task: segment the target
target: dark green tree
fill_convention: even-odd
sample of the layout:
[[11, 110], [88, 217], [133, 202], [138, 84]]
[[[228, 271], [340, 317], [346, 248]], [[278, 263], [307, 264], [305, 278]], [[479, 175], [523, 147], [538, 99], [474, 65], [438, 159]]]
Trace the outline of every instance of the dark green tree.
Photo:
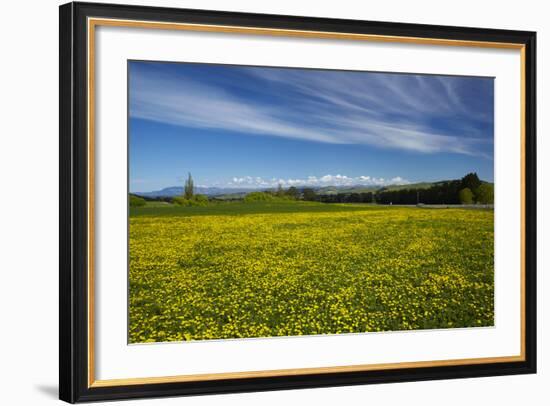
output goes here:
[[188, 177], [185, 183], [184, 192], [184, 197], [189, 200], [193, 198], [194, 192], [194, 183], [192, 177], [190, 173], [188, 173]]
[[461, 187], [462, 189], [467, 188], [471, 189], [469, 190], [471, 191], [475, 191], [481, 184], [481, 182], [477, 174], [478, 173], [472, 172], [474, 173], [469, 173], [461, 179]]
[[281, 183], [279, 183], [277, 188], [276, 195], [280, 197], [284, 196], [285, 192], [284, 191]]
[[459, 199], [461, 204], [472, 204], [473, 202], [473, 195], [472, 191], [468, 188], [464, 188], [459, 191]]
[[483, 183], [475, 190], [475, 194], [477, 203], [484, 204], [493, 204], [494, 202], [494, 186], [491, 184], [487, 183]]
[[299, 195], [299, 193], [296, 187], [292, 186], [286, 191], [287, 196], [288, 196], [294, 199], [297, 199]]
[[309, 201], [314, 201], [316, 198], [316, 194], [314, 190], [310, 188], [305, 188], [302, 193], [303, 197], [304, 200]]

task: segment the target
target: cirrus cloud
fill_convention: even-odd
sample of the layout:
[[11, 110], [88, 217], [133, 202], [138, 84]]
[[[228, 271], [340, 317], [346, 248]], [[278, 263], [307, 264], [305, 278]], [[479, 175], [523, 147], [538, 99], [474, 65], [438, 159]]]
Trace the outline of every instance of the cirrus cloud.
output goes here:
[[191, 128], [205, 129], [259, 136], [280, 137], [321, 143], [365, 145], [423, 153], [451, 153], [491, 158], [493, 111], [491, 78], [466, 78], [430, 75], [398, 74], [225, 66], [218, 67], [221, 74], [207, 77], [182, 68], [178, 73], [145, 69], [137, 65], [130, 70], [130, 117], [137, 118]]

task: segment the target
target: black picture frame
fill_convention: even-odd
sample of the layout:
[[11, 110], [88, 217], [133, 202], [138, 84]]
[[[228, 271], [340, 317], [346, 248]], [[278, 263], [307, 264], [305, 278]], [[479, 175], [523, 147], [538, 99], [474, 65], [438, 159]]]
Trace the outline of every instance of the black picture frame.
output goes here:
[[[76, 2], [60, 6], [60, 33], [59, 37], [60, 61], [60, 103], [59, 107], [60, 141], [59, 179], [60, 183], [59, 225], [60, 229], [59, 310], [60, 321], [59, 336], [59, 398], [68, 402], [76, 402], [168, 396], [227, 393], [411, 381], [536, 373], [536, 33], [532, 32], [334, 19], [240, 13]], [[89, 360], [88, 299], [89, 289], [87, 276], [88, 256], [88, 225], [87, 128], [88, 122], [87, 95], [87, 20], [91, 17], [217, 25], [388, 36], [520, 44], [525, 52], [524, 92], [524, 219], [524, 311], [524, 359], [516, 362], [484, 363], [362, 371], [229, 379], [202, 381], [155, 383], [96, 387], [90, 386], [88, 376]]]

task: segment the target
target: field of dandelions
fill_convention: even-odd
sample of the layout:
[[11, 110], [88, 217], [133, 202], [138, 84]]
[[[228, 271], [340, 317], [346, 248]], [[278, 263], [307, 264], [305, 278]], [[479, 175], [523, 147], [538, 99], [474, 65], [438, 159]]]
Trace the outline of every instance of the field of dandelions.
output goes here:
[[129, 342], [134, 343], [364, 332], [492, 326], [494, 322], [494, 230], [492, 210], [440, 209], [359, 205], [333, 205], [299, 202], [263, 207], [260, 203], [248, 205], [241, 202], [213, 208], [143, 208], [130, 214], [129, 285]]

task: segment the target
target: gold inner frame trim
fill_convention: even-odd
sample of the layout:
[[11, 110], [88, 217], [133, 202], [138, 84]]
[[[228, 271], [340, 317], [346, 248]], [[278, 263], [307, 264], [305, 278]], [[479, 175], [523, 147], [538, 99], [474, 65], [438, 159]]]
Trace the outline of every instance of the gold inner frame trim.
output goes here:
[[[161, 22], [99, 18], [89, 18], [87, 31], [88, 55], [88, 187], [88, 388], [169, 383], [231, 379], [257, 378], [368, 371], [389, 370], [396, 369], [488, 364], [526, 361], [525, 335], [525, 157], [525, 111], [526, 107], [525, 88], [525, 45], [516, 43], [494, 42], [364, 34], [265, 28], [234, 26]], [[227, 372], [154, 377], [95, 380], [95, 331], [94, 303], [95, 299], [94, 256], [94, 234], [95, 149], [95, 30], [96, 26], [103, 26], [208, 32], [324, 39], [332, 39], [443, 46], [475, 47], [520, 50], [520, 76], [521, 96], [520, 106], [521, 176], [521, 238], [520, 301], [520, 354], [512, 356], [471, 358], [461, 359], [354, 365], [238, 372]]]

